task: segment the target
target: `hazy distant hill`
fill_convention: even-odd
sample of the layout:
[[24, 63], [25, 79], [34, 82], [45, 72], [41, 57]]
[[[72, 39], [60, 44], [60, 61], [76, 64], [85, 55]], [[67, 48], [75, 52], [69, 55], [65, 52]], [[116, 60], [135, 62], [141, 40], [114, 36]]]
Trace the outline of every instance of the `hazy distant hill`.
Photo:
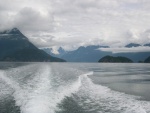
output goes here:
[[133, 61], [131, 59], [124, 57], [119, 56], [117, 57], [110, 56], [106, 56], [102, 58], [97, 62], [110, 63], [132, 63]]
[[127, 44], [125, 47], [129, 48], [134, 47], [138, 47], [142, 45], [135, 43], [129, 43], [131, 44]]
[[150, 63], [150, 56], [147, 58], [146, 58], [144, 62], [146, 63]]
[[[149, 55], [150, 57], [150, 52], [134, 52], [122, 53], [118, 53], [106, 52], [98, 49], [101, 48], [109, 48], [109, 46], [92, 45], [89, 46], [85, 47], [81, 46], [77, 49], [72, 51], [66, 51], [62, 48], [61, 47], [62, 51], [63, 52], [59, 52], [59, 54], [55, 54], [51, 52], [49, 52], [50, 55], [59, 57], [60, 58], [64, 59], [69, 62], [98, 62], [99, 59], [103, 57], [108, 55], [113, 56], [115, 57], [120, 56], [126, 57], [130, 59], [134, 62], [144, 61]], [[140, 44], [131, 43], [129, 44], [124, 47], [129, 48], [135, 47], [134, 48], [141, 46]], [[50, 47], [49, 49], [46, 50], [51, 51]]]
[[144, 61], [150, 54], [150, 52], [136, 52], [130, 53], [132, 52], [128, 53], [116, 53], [111, 55], [116, 56], [121, 56], [126, 57], [132, 59], [132, 61], [136, 62], [140, 61]]
[[28, 38], [23, 35], [17, 28], [13, 28], [12, 30], [8, 30], [1, 32], [0, 33], [0, 61], [27, 61], [25, 62], [30, 61], [48, 61], [55, 62], [60, 61], [60, 62], [64, 61], [64, 60], [57, 58], [51, 56], [44, 52], [45, 51], [40, 50], [29, 41]]
[[42, 48], [41, 50], [45, 51], [47, 53], [52, 56], [60, 58], [69, 51], [65, 51], [61, 46], [58, 50], [58, 53], [56, 54], [54, 53], [52, 48]]
[[56, 54], [52, 53], [52, 49], [50, 48], [42, 49], [45, 51], [49, 54], [53, 56], [57, 56], [58, 57], [67, 60], [65, 61], [74, 62], [97, 62], [99, 58], [104, 56], [108, 54], [110, 54], [110, 52], [103, 52], [99, 50], [98, 49], [102, 47], [103, 48], [108, 48], [108, 46], [102, 46], [93, 45], [85, 47], [82, 46], [75, 50], [71, 51], [65, 51], [61, 46], [58, 50], [59, 54]]
[[104, 48], [108, 48], [108, 46], [100, 46], [93, 45], [85, 47], [82, 46], [77, 49], [78, 50], [70, 51], [68, 52], [61, 57], [62, 58], [66, 60], [66, 61], [73, 62], [97, 62], [99, 59], [100, 58], [107, 55], [112, 54], [109, 52], [105, 52], [98, 50], [98, 49], [102, 47]]
[[146, 43], [148, 44], [144, 44], [144, 46], [149, 46], [150, 48], [150, 43]]

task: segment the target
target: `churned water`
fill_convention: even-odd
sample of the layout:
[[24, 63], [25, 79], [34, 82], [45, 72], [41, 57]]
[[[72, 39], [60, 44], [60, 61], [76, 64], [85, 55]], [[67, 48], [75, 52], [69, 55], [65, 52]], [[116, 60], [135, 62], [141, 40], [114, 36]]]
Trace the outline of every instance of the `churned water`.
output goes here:
[[1, 63], [0, 66], [0, 113], [150, 113], [150, 64], [115, 64], [81, 63]]

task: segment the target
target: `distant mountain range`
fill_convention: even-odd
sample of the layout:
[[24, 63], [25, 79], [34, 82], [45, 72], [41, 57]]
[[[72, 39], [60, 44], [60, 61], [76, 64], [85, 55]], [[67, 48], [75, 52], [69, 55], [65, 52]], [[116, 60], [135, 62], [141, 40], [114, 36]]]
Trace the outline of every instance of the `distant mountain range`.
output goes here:
[[[100, 48], [110, 48], [109, 46], [91, 45], [86, 47], [82, 46], [75, 50], [71, 51], [65, 51], [61, 46], [58, 50], [58, 54], [53, 53], [53, 49], [51, 48], [45, 48], [41, 50], [39, 49], [30, 42], [27, 37], [26, 37], [16, 28], [14, 28], [10, 30], [6, 30], [2, 32], [0, 32], [0, 61], [11, 61], [30, 62], [28, 61], [35, 62], [33, 61], [40, 62], [48, 61], [53, 62], [62, 62], [66, 61], [71, 62], [98, 62], [101, 58], [110, 55], [108, 56], [116, 57], [120, 56], [125, 57], [130, 59], [134, 62], [150, 62], [149, 60], [150, 58], [150, 52], [125, 52], [116, 53], [105, 51], [100, 50]], [[144, 47], [150, 47], [150, 43], [149, 43], [142, 45], [134, 43], [130, 43], [125, 46], [125, 48], [129, 48]]]
[[137, 47], [142, 46], [140, 44], [132, 43], [128, 44], [124, 47], [130, 48], [135, 47]]
[[[45, 51], [49, 54], [53, 56], [56, 56], [60, 58], [64, 59], [69, 62], [97, 62], [103, 57], [108, 55], [116, 57], [119, 56], [126, 57], [130, 59], [134, 62], [144, 61], [146, 58], [150, 56], [150, 52], [130, 52], [122, 53], [124, 52], [118, 53], [114, 53], [100, 50], [99, 48], [109, 48], [109, 46], [89, 45], [91, 46], [84, 47], [82, 46], [75, 50], [71, 51], [66, 51], [62, 48], [59, 49], [63, 51], [58, 53], [60, 54], [55, 54], [50, 50], [53, 50], [48, 48], [45, 50], [46, 49], [42, 49]], [[144, 46], [150, 47], [150, 44], [149, 43], [144, 45], [142, 45], [134, 43], [130, 43], [125, 46], [125, 48], [128, 48]], [[48, 50], [50, 52], [47, 52]]]
[[124, 47], [130, 48], [135, 47], [146, 46], [150, 47], [150, 43], [145, 44], [143, 45], [135, 43], [131, 43], [129, 44], [128, 44]]
[[145, 46], [149, 46], [150, 48], [150, 43], [146, 44], [143, 45]]
[[[109, 54], [112, 54], [109, 52], [104, 52], [97, 49], [100, 48], [108, 48], [108, 46], [101, 46], [94, 45], [85, 47], [82, 46], [77, 49], [73, 51], [66, 51], [63, 49], [62, 48], [63, 52], [61, 52], [58, 54], [56, 54], [52, 53], [52, 49], [51, 48], [43, 49], [45, 51], [49, 54], [55, 56], [59, 57], [60, 58], [64, 59], [69, 62], [97, 62], [99, 59], [100, 58]], [[58, 50], [58, 52], [60, 48], [61, 49], [60, 47]]]
[[66, 51], [61, 47], [58, 49], [58, 54], [54, 53], [53, 54], [53, 49], [51, 48], [44, 48], [40, 50], [42, 50], [49, 54], [50, 55], [54, 56], [55, 57], [59, 57], [60, 58], [68, 52]]
[[31, 61], [32, 62], [36, 61], [37, 62], [45, 61], [56, 62], [61, 62], [66, 61], [59, 58], [56, 58], [48, 54], [42, 50], [40, 50], [29, 41], [28, 38], [23, 35], [17, 28], [13, 28], [12, 30], [8, 30], [1, 32], [0, 33], [0, 61], [14, 61], [27, 62]]

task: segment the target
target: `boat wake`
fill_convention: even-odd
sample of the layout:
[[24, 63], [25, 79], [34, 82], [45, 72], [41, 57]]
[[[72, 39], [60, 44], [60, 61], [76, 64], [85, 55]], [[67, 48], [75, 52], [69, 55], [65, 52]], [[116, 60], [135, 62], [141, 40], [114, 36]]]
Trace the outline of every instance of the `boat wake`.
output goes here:
[[81, 84], [81, 86], [76, 94], [72, 96], [72, 99], [82, 108], [82, 112], [81, 113], [119, 113], [150, 113], [150, 102], [140, 100], [140, 97], [136, 96], [130, 95], [112, 90], [109, 88], [101, 85], [95, 84], [92, 81], [89, 77], [92, 73], [93, 72], [91, 72], [80, 76]]
[[[0, 74], [0, 80], [4, 82], [8, 86], [12, 89], [13, 89], [13, 93], [12, 96], [14, 97], [16, 106], [19, 106], [20, 108], [21, 113], [54, 113], [57, 108], [57, 104], [61, 102], [62, 99], [66, 96], [68, 96], [77, 91], [80, 86], [80, 80], [78, 79], [74, 81], [66, 81], [68, 82], [61, 81], [61, 79], [57, 76], [55, 76], [51, 69], [52, 68], [48, 65], [43, 65], [38, 68], [37, 65], [35, 69], [37, 70], [32, 70], [35, 73], [32, 72], [32, 77], [30, 74], [30, 79], [26, 80], [25, 84], [19, 84], [19, 83], [6, 75], [9, 73], [10, 73], [15, 70], [9, 70], [9, 72], [4, 73], [4, 72]], [[26, 71], [30, 71], [29, 68]], [[57, 81], [57, 83], [55, 82], [53, 81]], [[20, 71], [22, 70], [20, 69], [19, 69]], [[29, 72], [25, 73], [27, 74]], [[23, 78], [26, 79], [28, 78]]]
[[[79, 70], [75, 70], [70, 68], [66, 69], [63, 67], [57, 65], [39, 64], [41, 65], [31, 64], [33, 65], [28, 65], [4, 71], [0, 71], [0, 100], [7, 99], [4, 97], [9, 95], [13, 98], [15, 107], [9, 112], [4, 111], [0, 113], [12, 113], [13, 109], [20, 109], [19, 113], [77, 113], [150, 113], [150, 101], [144, 101], [140, 100], [140, 97], [134, 96], [119, 92], [114, 91], [107, 87], [93, 83], [91, 78], [89, 77], [93, 75], [93, 72], [89, 72], [85, 74], [79, 72]], [[61, 69], [56, 70], [56, 66]], [[1, 105], [0, 103], [0, 108], [2, 108]], [[68, 72], [65, 70], [69, 70]], [[9, 106], [5, 106], [6, 108]], [[77, 76], [75, 75], [80, 74]]]

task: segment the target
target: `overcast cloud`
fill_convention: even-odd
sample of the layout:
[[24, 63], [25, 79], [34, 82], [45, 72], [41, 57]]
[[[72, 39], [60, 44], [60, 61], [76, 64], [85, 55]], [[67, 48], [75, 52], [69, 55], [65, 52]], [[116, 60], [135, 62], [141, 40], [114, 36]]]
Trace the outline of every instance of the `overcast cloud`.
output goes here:
[[75, 48], [82, 45], [83, 46], [94, 44], [106, 45], [114, 47], [119, 46], [123, 46], [128, 43], [133, 42], [142, 44], [146, 43], [150, 43], [150, 0], [12, 0], [0, 0], [0, 30], [9, 29], [15, 27], [19, 28], [33, 43], [39, 47], [53, 47], [53, 46], [57, 47], [62, 46], [66, 48], [66, 49]]
[[143, 52], [150, 52], [150, 47], [139, 46], [139, 47], [125, 48], [126, 47], [116, 48], [99, 48], [99, 50], [104, 51], [115, 53], [130, 53]]

